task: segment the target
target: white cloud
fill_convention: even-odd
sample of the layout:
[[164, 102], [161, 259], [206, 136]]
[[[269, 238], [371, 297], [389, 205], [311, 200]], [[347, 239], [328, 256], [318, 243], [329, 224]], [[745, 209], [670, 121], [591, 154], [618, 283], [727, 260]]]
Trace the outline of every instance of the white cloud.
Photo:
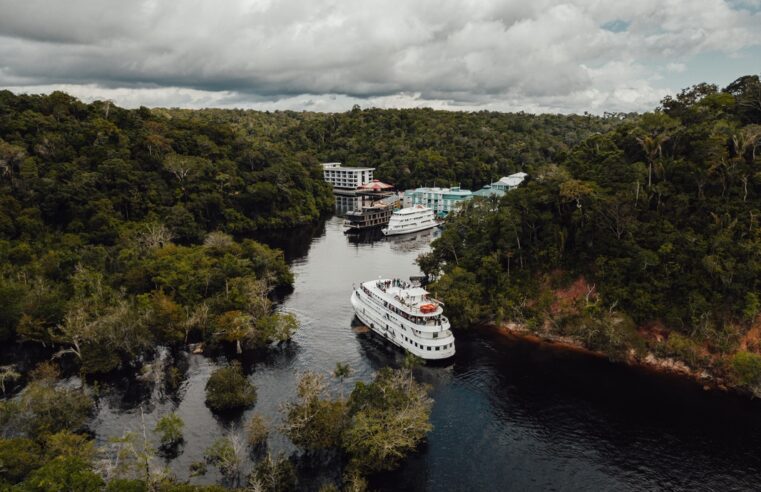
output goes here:
[[[343, 110], [358, 102], [363, 106], [426, 106], [461, 109], [492, 109], [565, 112], [642, 110], [653, 107], [662, 96], [681, 87], [667, 87], [669, 74], [684, 72], [689, 58], [708, 51], [729, 54], [761, 47], [761, 16], [753, 6], [757, 0], [730, 3], [719, 0], [641, 0], [637, 2], [564, 1], [430, 0], [312, 0], [140, 1], [70, 0], [64, 3], [41, 0], [0, 1], [0, 85], [32, 93], [47, 88], [60, 88], [87, 99], [106, 97], [124, 105], [225, 106], [327, 110]], [[602, 26], [616, 24], [615, 33]]]
[[683, 63], [679, 63], [673, 62], [668, 64], [667, 63], [666, 68], [669, 72], [678, 73], [683, 73], [687, 68], [685, 64]]

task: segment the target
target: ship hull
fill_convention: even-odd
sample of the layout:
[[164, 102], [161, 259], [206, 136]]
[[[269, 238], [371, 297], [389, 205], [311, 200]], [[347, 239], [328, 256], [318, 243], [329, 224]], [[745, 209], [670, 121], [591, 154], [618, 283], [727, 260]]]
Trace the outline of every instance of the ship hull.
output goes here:
[[383, 234], [387, 236], [408, 234], [409, 233], [413, 233], [435, 228], [439, 224], [434, 223], [432, 224], [428, 224], [422, 225], [416, 228], [409, 229], [403, 230], [390, 230], [387, 228], [382, 229]]
[[454, 337], [435, 339], [422, 339], [412, 336], [411, 326], [407, 329], [389, 317], [378, 306], [371, 302], [367, 302], [362, 298], [362, 294], [354, 290], [351, 296], [351, 302], [357, 317], [360, 321], [378, 335], [400, 348], [418, 357], [428, 360], [438, 360], [447, 359], [455, 355]]

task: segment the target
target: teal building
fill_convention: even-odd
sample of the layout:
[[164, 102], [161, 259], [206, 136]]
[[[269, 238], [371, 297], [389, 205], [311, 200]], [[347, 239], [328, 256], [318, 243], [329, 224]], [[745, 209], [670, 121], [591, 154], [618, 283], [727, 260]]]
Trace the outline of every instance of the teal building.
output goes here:
[[502, 178], [498, 181], [485, 186], [472, 194], [475, 196], [484, 197], [495, 196], [502, 197], [506, 192], [518, 187], [525, 179], [528, 175], [522, 171]]
[[446, 188], [432, 187], [425, 187], [404, 191], [404, 207], [410, 207], [416, 205], [423, 205], [429, 207], [439, 216], [445, 216], [462, 202], [471, 198], [473, 194], [470, 190], [462, 189], [459, 187]]

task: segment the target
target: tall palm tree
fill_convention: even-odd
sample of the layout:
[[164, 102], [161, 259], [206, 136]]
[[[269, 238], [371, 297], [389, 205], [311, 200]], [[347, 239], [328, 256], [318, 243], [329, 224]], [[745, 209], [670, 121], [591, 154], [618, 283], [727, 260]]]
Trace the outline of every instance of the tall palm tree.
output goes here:
[[656, 160], [662, 160], [662, 146], [670, 137], [667, 133], [663, 132], [635, 138], [636, 139], [644, 151], [648, 164], [648, 188], [652, 188], [652, 178], [653, 166]]

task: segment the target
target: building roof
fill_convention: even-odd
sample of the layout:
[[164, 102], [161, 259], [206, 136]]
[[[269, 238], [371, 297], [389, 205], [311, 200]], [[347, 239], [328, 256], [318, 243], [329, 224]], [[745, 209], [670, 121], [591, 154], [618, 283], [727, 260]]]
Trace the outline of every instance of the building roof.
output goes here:
[[471, 195], [471, 191], [466, 189], [462, 189], [459, 187], [446, 188], [434, 187], [420, 187], [422, 188], [411, 189], [405, 191], [405, 195], [411, 195], [415, 193], [439, 193], [449, 195], [456, 195], [467, 196]]
[[371, 190], [376, 191], [393, 189], [395, 186], [385, 183], [384, 183], [377, 179], [373, 179], [371, 182], [364, 184], [359, 187], [360, 190]]
[[458, 190], [451, 189], [453, 190], [445, 191], [444, 194], [446, 196], [450, 196], [467, 197], [472, 195], [472, 192], [469, 190], [462, 190], [456, 189]]
[[481, 197], [498, 196], [502, 197], [505, 193], [504, 189], [494, 188], [490, 185], [485, 185], [483, 188], [473, 193], [473, 195]]
[[351, 171], [360, 171], [373, 170], [376, 168], [370, 167], [352, 167], [344, 166], [339, 162], [328, 162], [321, 164], [324, 169], [343, 169]]
[[493, 184], [500, 184], [506, 186], [512, 187], [516, 187], [522, 183], [528, 175], [523, 172], [518, 172], [506, 177], [502, 177], [498, 182]]

